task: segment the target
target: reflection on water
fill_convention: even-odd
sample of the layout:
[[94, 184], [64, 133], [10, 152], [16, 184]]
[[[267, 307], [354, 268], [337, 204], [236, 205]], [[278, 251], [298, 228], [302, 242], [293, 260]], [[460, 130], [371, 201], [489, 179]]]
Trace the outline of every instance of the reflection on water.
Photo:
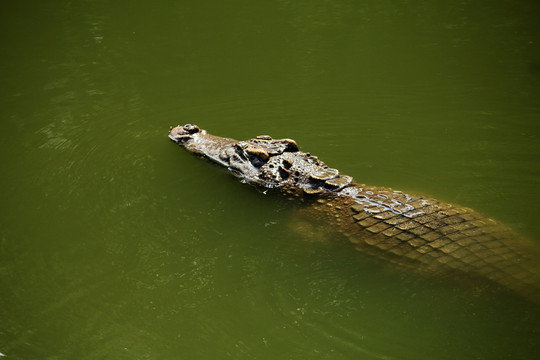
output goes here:
[[263, 134], [291, 138], [329, 164], [361, 182], [422, 193], [468, 206], [510, 225], [538, 241], [538, 132], [539, 100], [536, 3], [500, 1], [495, 4], [376, 1], [278, 1], [257, 4], [240, 0], [229, 3], [188, 4], [183, 1], [155, 4], [89, 1], [1, 5], [0, 37], [7, 51], [0, 62], [2, 114], [0, 141], [0, 273], [0, 357], [33, 359], [96, 358], [379, 359], [538, 358], [539, 309], [505, 294], [484, 294], [389, 271], [336, 243], [312, 242], [288, 231], [294, 205], [244, 186], [222, 171], [179, 150], [166, 137], [169, 125], [193, 122], [213, 133], [240, 139]]

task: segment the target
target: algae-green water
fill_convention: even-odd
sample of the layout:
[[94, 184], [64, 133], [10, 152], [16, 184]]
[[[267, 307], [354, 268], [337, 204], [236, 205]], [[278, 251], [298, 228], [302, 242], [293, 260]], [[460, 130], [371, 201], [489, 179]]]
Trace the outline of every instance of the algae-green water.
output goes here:
[[1, 59], [0, 66], [0, 359], [532, 359], [540, 357], [540, 309], [504, 292], [476, 290], [388, 269], [336, 241], [313, 241], [290, 226], [296, 207], [291, 202], [255, 190], [212, 164], [192, 156], [167, 138], [169, 126], [192, 122], [216, 135], [245, 139], [263, 134], [296, 140], [302, 150], [311, 153], [361, 183], [409, 191], [470, 207], [515, 229], [540, 244], [540, 165], [540, 42], [539, 7], [536, 1], [284, 1], [4, 1], [0, 6]]

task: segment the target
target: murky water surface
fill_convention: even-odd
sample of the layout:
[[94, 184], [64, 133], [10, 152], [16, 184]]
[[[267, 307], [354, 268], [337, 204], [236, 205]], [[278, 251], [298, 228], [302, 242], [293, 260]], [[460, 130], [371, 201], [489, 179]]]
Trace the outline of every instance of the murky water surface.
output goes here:
[[277, 197], [261, 194], [206, 162], [193, 157], [167, 139], [168, 126], [193, 122], [217, 135], [246, 139], [262, 134], [296, 139], [300, 146], [359, 182], [417, 192], [471, 207], [514, 228], [539, 242], [540, 28], [536, 1], [234, 1], [65, 1], [1, 3], [0, 168], [0, 355], [8, 359], [531, 359], [540, 357], [540, 309], [503, 293], [487, 293], [388, 270], [339, 243], [309, 241], [304, 235], [290, 231], [294, 205]]

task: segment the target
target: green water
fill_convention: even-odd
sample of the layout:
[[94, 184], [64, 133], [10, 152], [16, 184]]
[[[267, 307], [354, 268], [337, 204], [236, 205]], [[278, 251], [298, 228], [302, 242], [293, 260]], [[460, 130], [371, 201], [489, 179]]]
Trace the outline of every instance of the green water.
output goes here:
[[295, 139], [300, 146], [359, 182], [416, 192], [471, 207], [510, 226], [540, 242], [539, 202], [540, 156], [540, 30], [536, 1], [236, 1], [5, 1], [0, 5], [2, 54], [0, 64], [0, 352], [7, 359], [531, 359], [540, 357], [540, 309], [501, 293], [481, 293], [388, 270], [339, 244], [314, 243], [288, 230], [295, 206], [274, 196], [261, 194], [206, 162], [191, 156], [167, 139], [168, 126], [193, 122], [215, 134], [242, 139], [262, 134]]

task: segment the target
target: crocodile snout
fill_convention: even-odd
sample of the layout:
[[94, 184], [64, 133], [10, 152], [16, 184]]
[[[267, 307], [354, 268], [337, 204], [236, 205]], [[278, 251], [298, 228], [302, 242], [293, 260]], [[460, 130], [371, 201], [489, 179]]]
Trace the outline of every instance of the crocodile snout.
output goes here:
[[192, 124], [185, 124], [187, 125], [180, 126], [180, 125], [173, 128], [172, 126], [170, 127], [169, 138], [174, 141], [178, 143], [182, 142], [190, 138], [194, 134], [198, 133], [202, 130], [196, 125]]

